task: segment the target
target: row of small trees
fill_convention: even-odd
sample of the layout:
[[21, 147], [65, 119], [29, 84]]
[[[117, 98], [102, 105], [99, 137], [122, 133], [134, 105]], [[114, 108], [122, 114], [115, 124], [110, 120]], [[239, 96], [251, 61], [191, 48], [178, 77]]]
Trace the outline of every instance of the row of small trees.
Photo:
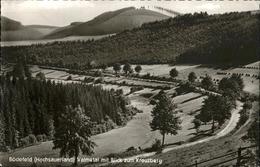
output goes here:
[[[134, 72], [134, 71], [139, 74], [141, 72], [142, 68], [140, 65], [137, 65], [134, 69], [133, 71], [133, 69], [131, 65], [132, 64], [126, 63], [123, 65], [123, 70], [125, 74], [129, 74], [130, 72], [130, 74]], [[121, 71], [121, 64], [119, 63], [117, 63], [113, 65], [113, 70], [114, 70], [116, 74]]]

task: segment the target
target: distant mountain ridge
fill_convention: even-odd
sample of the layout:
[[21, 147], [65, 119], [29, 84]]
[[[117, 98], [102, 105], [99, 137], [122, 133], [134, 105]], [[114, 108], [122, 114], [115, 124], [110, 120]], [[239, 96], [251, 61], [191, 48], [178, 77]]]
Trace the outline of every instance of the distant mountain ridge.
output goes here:
[[37, 28], [60, 28], [56, 26], [45, 25], [26, 25], [26, 27]]
[[99, 15], [93, 19], [89, 21], [85, 22], [73, 22], [69, 25], [64, 27], [59, 27], [44, 25], [23, 25], [21, 22], [10, 19], [4, 16], [1, 16], [1, 26], [2, 28], [1, 41], [15, 41], [30, 40], [47, 39], [51, 39], [62, 38], [70, 36], [91, 36], [102, 35], [113, 34], [139, 27], [143, 24], [148, 22], [159, 21], [170, 17], [159, 12], [154, 11], [142, 8], [141, 9], [137, 9], [133, 7], [129, 7], [113, 11], [106, 12]]
[[54, 30], [58, 28], [58, 27], [43, 25], [26, 25], [28, 26], [23, 25], [18, 21], [13, 20], [4, 16], [1, 16], [1, 41], [13, 41], [32, 40], [39, 39], [50, 33]]
[[169, 18], [169, 16], [164, 15], [160, 13], [150, 10], [144, 9], [137, 9], [133, 7], [129, 7], [114, 11], [106, 12], [102, 14], [87, 22], [74, 24], [70, 24], [69, 26], [58, 29], [54, 32], [46, 36], [46, 38], [60, 38], [73, 35], [80, 36], [88, 36], [101, 35], [117, 33], [127, 29], [129, 30], [134, 28], [139, 27], [144, 23], [156, 21], [158, 21]]

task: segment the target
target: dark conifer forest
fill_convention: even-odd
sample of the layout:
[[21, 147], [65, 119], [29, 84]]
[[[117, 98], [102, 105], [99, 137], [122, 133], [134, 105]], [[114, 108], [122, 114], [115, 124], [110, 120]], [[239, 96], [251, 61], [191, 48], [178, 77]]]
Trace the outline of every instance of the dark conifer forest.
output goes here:
[[91, 62], [95, 62], [95, 66], [112, 65], [118, 62], [125, 62], [141, 64], [172, 63], [178, 62], [183, 63], [225, 63], [240, 64], [258, 60], [257, 51], [259, 47], [258, 31], [259, 27], [259, 14], [252, 14], [249, 12], [235, 12], [226, 14], [209, 15], [206, 13], [201, 13], [187, 14], [164, 20], [143, 24], [140, 28], [124, 31], [115, 35], [98, 40], [58, 42], [50, 43], [45, 45], [41, 44], [28, 46], [20, 46], [2, 47], [3, 60], [10, 62], [15, 62], [18, 57], [24, 56], [30, 64], [35, 64], [78, 69], [87, 69], [91, 67]]
[[24, 138], [28, 136], [34, 138], [40, 135], [43, 135], [50, 139], [52, 139], [55, 129], [59, 124], [59, 119], [61, 115], [66, 109], [67, 105], [73, 108], [80, 107], [91, 120], [95, 128], [92, 129], [94, 134], [104, 132], [113, 128], [110, 126], [123, 125], [132, 115], [132, 111], [127, 108], [127, 100], [119, 92], [103, 90], [101, 87], [81, 84], [67, 84], [57, 83], [47, 80], [34, 79], [29, 76], [25, 77], [21, 76], [17, 77], [13, 75], [8, 75], [0, 77], [0, 100], [1, 104], [0, 121], [0, 134], [1, 138], [0, 142], [1, 146], [8, 146], [12, 148], [23, 146]]

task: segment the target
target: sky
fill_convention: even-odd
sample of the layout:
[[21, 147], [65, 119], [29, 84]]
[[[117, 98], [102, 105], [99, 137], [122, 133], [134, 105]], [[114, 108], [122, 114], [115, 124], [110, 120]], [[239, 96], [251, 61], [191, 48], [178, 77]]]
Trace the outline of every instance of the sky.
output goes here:
[[234, 11], [241, 11], [258, 10], [260, 2], [254, 1], [237, 0], [232, 1], [226, 0], [209, 1], [205, 0], [198, 1], [192, 0], [183, 0], [185, 1], [175, 0], [170, 1], [164, 0], [119, 0], [18, 0], [1, 0], [1, 15], [5, 16], [18, 21], [24, 25], [28, 25], [37, 24], [44, 25], [63, 26], [68, 25], [72, 22], [83, 21], [87, 21], [92, 19], [98, 15], [104, 12], [111, 11], [131, 6], [139, 8], [142, 6], [151, 9], [155, 6], [157, 6], [173, 10], [182, 13], [191, 13], [203, 11], [206, 11], [210, 14], [222, 13]]

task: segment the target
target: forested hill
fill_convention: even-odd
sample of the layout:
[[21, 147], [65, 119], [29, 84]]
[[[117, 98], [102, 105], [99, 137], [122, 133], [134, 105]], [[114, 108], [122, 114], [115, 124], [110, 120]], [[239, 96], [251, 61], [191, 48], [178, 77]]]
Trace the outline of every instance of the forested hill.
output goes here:
[[86, 68], [90, 61], [95, 61], [99, 65], [105, 64], [109, 65], [118, 62], [143, 63], [147, 64], [156, 63], [171, 63], [177, 60], [181, 62], [190, 63], [244, 63], [257, 59], [257, 49], [259, 49], [258, 42], [259, 15], [253, 15], [249, 12], [241, 13], [230, 13], [219, 15], [208, 15], [205, 13], [186, 14], [178, 17], [151, 23], [143, 24], [142, 27], [131, 30], [125, 31], [114, 36], [95, 41], [75, 42], [56, 42], [51, 44], [43, 45], [8, 47], [2, 48], [3, 57], [13, 62], [17, 56], [25, 56], [30, 63], [37, 64], [44, 64], [58, 66], [66, 66], [72, 68]]
[[143, 23], [152, 22], [152, 21], [161, 20], [169, 18], [169, 17], [160, 13], [151, 10], [143, 9], [137, 9], [133, 7], [129, 7], [114, 11], [102, 13], [102, 14], [87, 22], [82, 23], [78, 24], [72, 24], [69, 26], [58, 29], [54, 32], [46, 36], [45, 38], [62, 38], [68, 36], [88, 36], [99, 35], [112, 34], [120, 32], [124, 30], [128, 30], [132, 29], [136, 27], [140, 27]]

